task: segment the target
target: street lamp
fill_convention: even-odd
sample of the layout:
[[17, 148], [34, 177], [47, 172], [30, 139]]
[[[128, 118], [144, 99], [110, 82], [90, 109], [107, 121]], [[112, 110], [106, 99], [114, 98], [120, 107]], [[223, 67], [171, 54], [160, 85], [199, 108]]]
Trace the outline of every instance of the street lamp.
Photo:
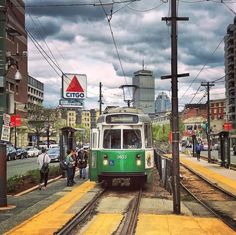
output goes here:
[[134, 94], [136, 90], [138, 87], [135, 85], [123, 85], [119, 87], [119, 88], [123, 89], [124, 101], [127, 102], [128, 107], [130, 107], [131, 102], [135, 101], [134, 100]]

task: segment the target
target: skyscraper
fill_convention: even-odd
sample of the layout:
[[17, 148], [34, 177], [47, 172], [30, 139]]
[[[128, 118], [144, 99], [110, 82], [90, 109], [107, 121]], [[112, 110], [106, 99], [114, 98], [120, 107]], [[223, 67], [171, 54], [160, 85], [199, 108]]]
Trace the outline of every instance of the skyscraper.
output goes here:
[[136, 86], [137, 86], [137, 88], [134, 94], [134, 107], [141, 108], [144, 112], [145, 113], [154, 113], [155, 111], [155, 101], [154, 103], [155, 97], [155, 79], [152, 71], [142, 69], [136, 72], [134, 72], [134, 75], [132, 80], [132, 84]]
[[230, 24], [227, 28], [227, 33], [224, 39], [225, 45], [225, 78], [226, 98], [226, 113], [227, 121], [232, 121], [234, 124], [234, 129], [236, 126], [235, 120], [236, 116], [236, 101], [235, 97], [236, 91], [236, 73], [235, 75], [236, 57], [235, 45], [236, 41], [236, 16], [234, 19], [234, 24]]
[[170, 111], [171, 109], [171, 104], [170, 99], [166, 93], [165, 92], [161, 92], [161, 94], [160, 92], [156, 98], [155, 105], [155, 110], [156, 114], [158, 112], [163, 112]]

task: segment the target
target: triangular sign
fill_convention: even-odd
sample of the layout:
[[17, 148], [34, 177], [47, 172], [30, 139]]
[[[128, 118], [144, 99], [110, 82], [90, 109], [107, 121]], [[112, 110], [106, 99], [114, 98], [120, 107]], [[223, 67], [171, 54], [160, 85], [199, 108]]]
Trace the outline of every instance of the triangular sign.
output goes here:
[[76, 76], [74, 76], [71, 81], [66, 91], [67, 92], [84, 92], [84, 91], [79, 82]]

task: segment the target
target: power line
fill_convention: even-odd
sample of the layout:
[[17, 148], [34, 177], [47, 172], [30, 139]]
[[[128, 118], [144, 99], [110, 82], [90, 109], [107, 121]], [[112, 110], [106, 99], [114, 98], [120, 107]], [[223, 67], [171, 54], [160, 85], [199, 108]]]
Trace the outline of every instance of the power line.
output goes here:
[[[196, 76], [191, 82], [189, 86], [181, 97], [180, 99], [182, 99], [190, 88], [194, 82], [199, 76], [201, 72], [202, 72], [209, 61], [205, 62], [205, 63], [200, 70]], [[223, 38], [211, 54], [211, 56], [214, 54], [224, 40], [224, 38]]]
[[[110, 21], [111, 21], [112, 17], [112, 9], [111, 10], [111, 14], [109, 17], [107, 14], [105, 10], [103, 4], [102, 7], [105, 15], [106, 16], [110, 31], [112, 37], [113, 43], [115, 47], [117, 55], [121, 69], [127, 85], [127, 81], [123, 66], [121, 60], [120, 56], [116, 42], [115, 37], [114, 39], [114, 34], [112, 29]], [[101, 0], [98, 1], [101, 3]]]
[[158, 8], [165, 3], [168, 3], [166, 2], [168, 1], [164, 2], [164, 1], [161, 3], [157, 3], [159, 4], [154, 7], [144, 10], [140, 10], [133, 8], [129, 6], [126, 7], [133, 11], [137, 12], [141, 12], [141, 13], [150, 11], [154, 10]]
[[201, 87], [201, 84], [197, 90], [189, 103], [190, 105], [191, 103], [197, 94]]
[[[131, 0], [115, 1], [113, 0], [112, 2], [104, 3], [88, 3], [84, 2], [78, 3], [74, 3], [56, 4], [29, 4], [25, 3], [25, 8], [36, 8], [53, 7], [73, 7], [90, 6], [100, 6], [101, 4], [105, 6], [108, 5], [118, 4], [122, 3], [133, 2], [140, 1], [138, 0]], [[22, 7], [21, 5], [17, 5], [17, 4], [11, 7], [14, 8], [12, 7], [18, 8]]]

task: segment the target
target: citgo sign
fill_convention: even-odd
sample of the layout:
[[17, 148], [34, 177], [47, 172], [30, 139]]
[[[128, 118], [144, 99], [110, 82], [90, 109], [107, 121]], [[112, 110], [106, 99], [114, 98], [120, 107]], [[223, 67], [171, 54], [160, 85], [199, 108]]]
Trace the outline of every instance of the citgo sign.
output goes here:
[[85, 74], [64, 74], [62, 78], [62, 87], [63, 92], [62, 97], [66, 99], [83, 99], [86, 97], [87, 85], [87, 78]]

